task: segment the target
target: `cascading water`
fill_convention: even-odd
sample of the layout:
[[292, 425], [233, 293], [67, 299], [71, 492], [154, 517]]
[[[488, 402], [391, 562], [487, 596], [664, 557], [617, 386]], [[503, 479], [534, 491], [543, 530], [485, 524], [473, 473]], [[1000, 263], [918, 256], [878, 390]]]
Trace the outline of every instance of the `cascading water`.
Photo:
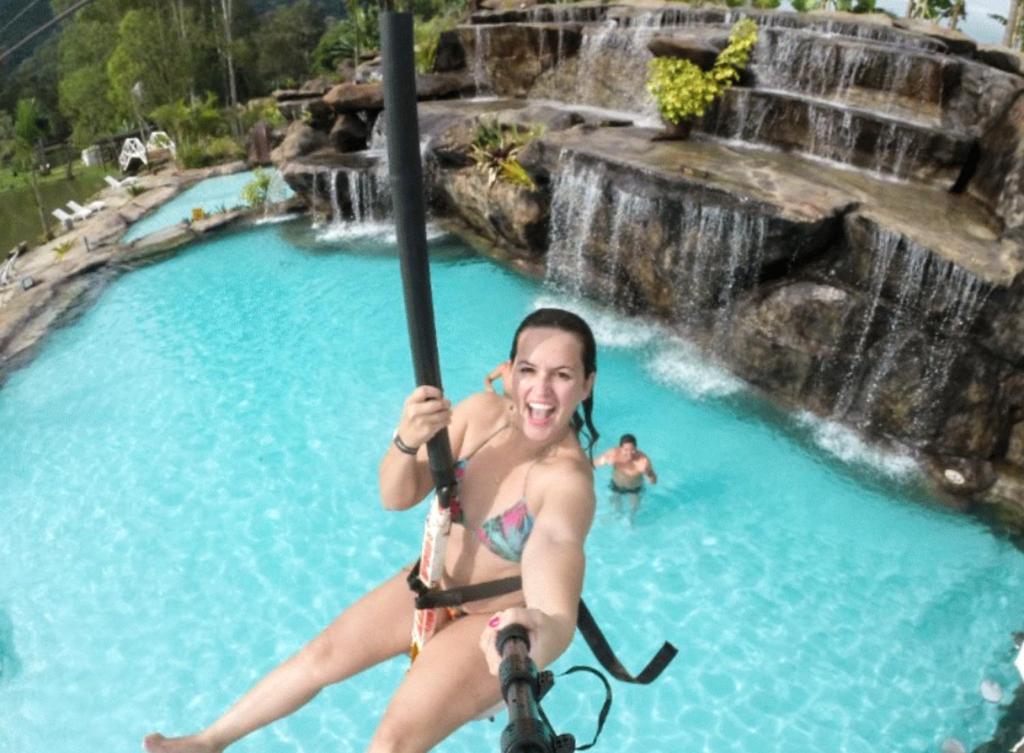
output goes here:
[[936, 256], [898, 234], [883, 228], [875, 228], [872, 237], [873, 256], [870, 277], [870, 303], [863, 318], [850, 364], [833, 410], [835, 417], [842, 418], [854, 414], [869, 424], [885, 380], [902, 368], [906, 368], [906, 349], [913, 341], [921, 342], [921, 378], [909, 399], [913, 409], [913, 428], [916, 435], [923, 436], [929, 432], [937, 401], [941, 400], [955, 362], [964, 348], [964, 340], [987, 298], [991, 287], [963, 268]]
[[274, 170], [271, 174], [270, 179], [268, 183], [265, 203], [268, 211], [276, 205], [278, 205], [292, 197], [294, 193], [288, 185], [280, 171]]
[[328, 172], [329, 192], [331, 211], [331, 221], [333, 225], [343, 221], [343, 216], [340, 204], [338, 185], [338, 176], [339, 170], [333, 169]]
[[620, 279], [628, 262], [621, 253], [622, 248], [644, 248], [644, 230], [650, 218], [672, 214], [678, 224], [666, 230], [672, 239], [663, 250], [658, 265], [673, 274], [674, 318], [683, 325], [710, 325], [715, 334], [727, 328], [739, 293], [758, 279], [761, 270], [768, 220], [764, 215], [695, 198], [682, 201], [671, 214], [664, 211], [656, 199], [632, 193], [609, 179], [604, 163], [592, 163], [574, 156], [562, 159], [554, 182], [548, 266], [548, 279], [577, 295], [591, 291], [612, 305], [630, 305]]
[[547, 276], [549, 281], [573, 294], [579, 296], [588, 286], [593, 276], [592, 265], [586, 252], [590, 236], [588, 230], [593, 228], [595, 217], [601, 204], [606, 171], [603, 164], [585, 164], [576, 159], [563, 157], [553, 184], [549, 248], [547, 256]]
[[486, 60], [489, 54], [489, 35], [485, 33], [485, 28], [477, 24], [474, 28], [474, 56], [472, 69], [475, 92], [477, 96], [489, 93], [490, 89], [486, 67]]
[[584, 28], [577, 64], [575, 83], [567, 93], [573, 103], [632, 112], [645, 117], [656, 115], [656, 104], [641, 82], [646, 80], [649, 61], [653, 58], [646, 45], [658, 30], [654, 25], [637, 25], [623, 29], [614, 21], [609, 20], [600, 25]]
[[331, 168], [323, 173], [323, 180], [327, 183], [327, 187], [330, 210], [330, 225], [335, 226], [354, 224], [358, 226], [383, 223], [391, 217], [391, 204], [386, 165], [379, 162], [369, 162], [361, 166]]

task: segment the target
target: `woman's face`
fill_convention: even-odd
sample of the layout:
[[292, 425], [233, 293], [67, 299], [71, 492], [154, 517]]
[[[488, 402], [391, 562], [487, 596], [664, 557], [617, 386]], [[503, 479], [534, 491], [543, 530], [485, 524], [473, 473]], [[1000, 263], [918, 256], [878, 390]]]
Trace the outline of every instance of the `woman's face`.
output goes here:
[[582, 358], [582, 344], [574, 334], [556, 328], [533, 327], [521, 331], [517, 342], [515, 360], [510, 364], [508, 392], [521, 418], [522, 429], [527, 438], [536, 441], [558, 440], [569, 425], [579, 403], [590, 395], [595, 375], [585, 376]]

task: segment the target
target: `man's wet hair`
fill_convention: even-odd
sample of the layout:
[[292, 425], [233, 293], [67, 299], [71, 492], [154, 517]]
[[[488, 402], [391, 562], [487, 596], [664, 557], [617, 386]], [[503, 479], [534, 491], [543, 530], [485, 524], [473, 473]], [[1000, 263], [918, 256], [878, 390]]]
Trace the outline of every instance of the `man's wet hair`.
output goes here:
[[621, 446], [627, 443], [631, 443], [636, 447], [637, 443], [636, 437], [632, 434], [628, 433], [622, 435], [620, 439], [619, 444]]

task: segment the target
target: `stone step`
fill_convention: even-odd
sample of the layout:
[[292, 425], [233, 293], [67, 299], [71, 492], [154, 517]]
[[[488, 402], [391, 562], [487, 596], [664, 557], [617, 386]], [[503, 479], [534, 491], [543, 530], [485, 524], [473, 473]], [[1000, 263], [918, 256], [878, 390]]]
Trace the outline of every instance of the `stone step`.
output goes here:
[[789, 93], [756, 89], [732, 88], [693, 127], [700, 132], [729, 140], [769, 146], [792, 152], [799, 152], [840, 164], [867, 170], [892, 178], [933, 183], [947, 189], [955, 183], [971, 151], [972, 139], [937, 127], [917, 124], [865, 110]]
[[[813, 234], [812, 228], [855, 207], [863, 215], [994, 287], [1009, 287], [1024, 270], [1024, 259], [1017, 244], [1002, 241], [1000, 223], [982, 203], [966, 195], [956, 195], [937, 189], [880, 180], [862, 172], [835, 168], [796, 155], [773, 152], [694, 138], [680, 141], [657, 141], [658, 131], [636, 127], [611, 129], [601, 128], [588, 132], [573, 129], [543, 136], [544, 165], [555, 169], [558, 159], [573, 154], [610, 165], [622, 174], [622, 180], [653, 196], [688, 194], [691, 202], [715, 202], [743, 207], [794, 227], [802, 226]], [[772, 252], [794, 258], [815, 249], [797, 244]]]
[[709, 25], [730, 25], [745, 17], [754, 19], [761, 28], [807, 29], [822, 34], [890, 45], [901, 48], [941, 53], [954, 51], [960, 54], [972, 54], [972, 49], [959, 45], [952, 51], [949, 42], [928, 34], [896, 28], [891, 19], [883, 14], [858, 14], [834, 12], [799, 13], [784, 11], [758, 10], [751, 8], [734, 9], [708, 6], [688, 7], [670, 4], [660, 8], [638, 7], [626, 5], [576, 3], [569, 5], [539, 5], [523, 9], [477, 12], [470, 17], [473, 25], [534, 22], [592, 24], [610, 22], [621, 28], [667, 29]]

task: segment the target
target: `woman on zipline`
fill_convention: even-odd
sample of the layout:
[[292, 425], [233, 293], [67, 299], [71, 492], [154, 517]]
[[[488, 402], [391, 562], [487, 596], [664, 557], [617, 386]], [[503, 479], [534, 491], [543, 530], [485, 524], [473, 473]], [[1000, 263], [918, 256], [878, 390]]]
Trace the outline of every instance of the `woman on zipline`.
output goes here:
[[[476, 393], [453, 408], [436, 387], [420, 386], [406, 399], [396, 433], [380, 465], [381, 500], [388, 510], [406, 510], [422, 500], [432, 487], [425, 444], [447, 426], [460, 482], [451, 509], [454, 526], [446, 555], [444, 589], [521, 576], [522, 589], [445, 609], [436, 632], [416, 658], [387, 707], [367, 750], [371, 753], [414, 753], [429, 750], [466, 722], [482, 714], [501, 700], [495, 677], [500, 660], [494, 645], [497, 633], [505, 624], [520, 623], [530, 631], [532, 658], [543, 668], [566, 650], [575, 631], [584, 570], [584, 541], [592, 522], [595, 505], [590, 450], [598, 434], [591, 421], [597, 350], [592, 332], [580, 316], [558, 309], [540, 309], [527, 316], [517, 329], [504, 375], [505, 398], [491, 392]], [[151, 733], [143, 744], [150, 753], [217, 753], [249, 733], [297, 710], [325, 687], [408, 651], [415, 604], [405, 568], [346, 609], [317, 637], [258, 682], [216, 722], [193, 736], [170, 738]]]

